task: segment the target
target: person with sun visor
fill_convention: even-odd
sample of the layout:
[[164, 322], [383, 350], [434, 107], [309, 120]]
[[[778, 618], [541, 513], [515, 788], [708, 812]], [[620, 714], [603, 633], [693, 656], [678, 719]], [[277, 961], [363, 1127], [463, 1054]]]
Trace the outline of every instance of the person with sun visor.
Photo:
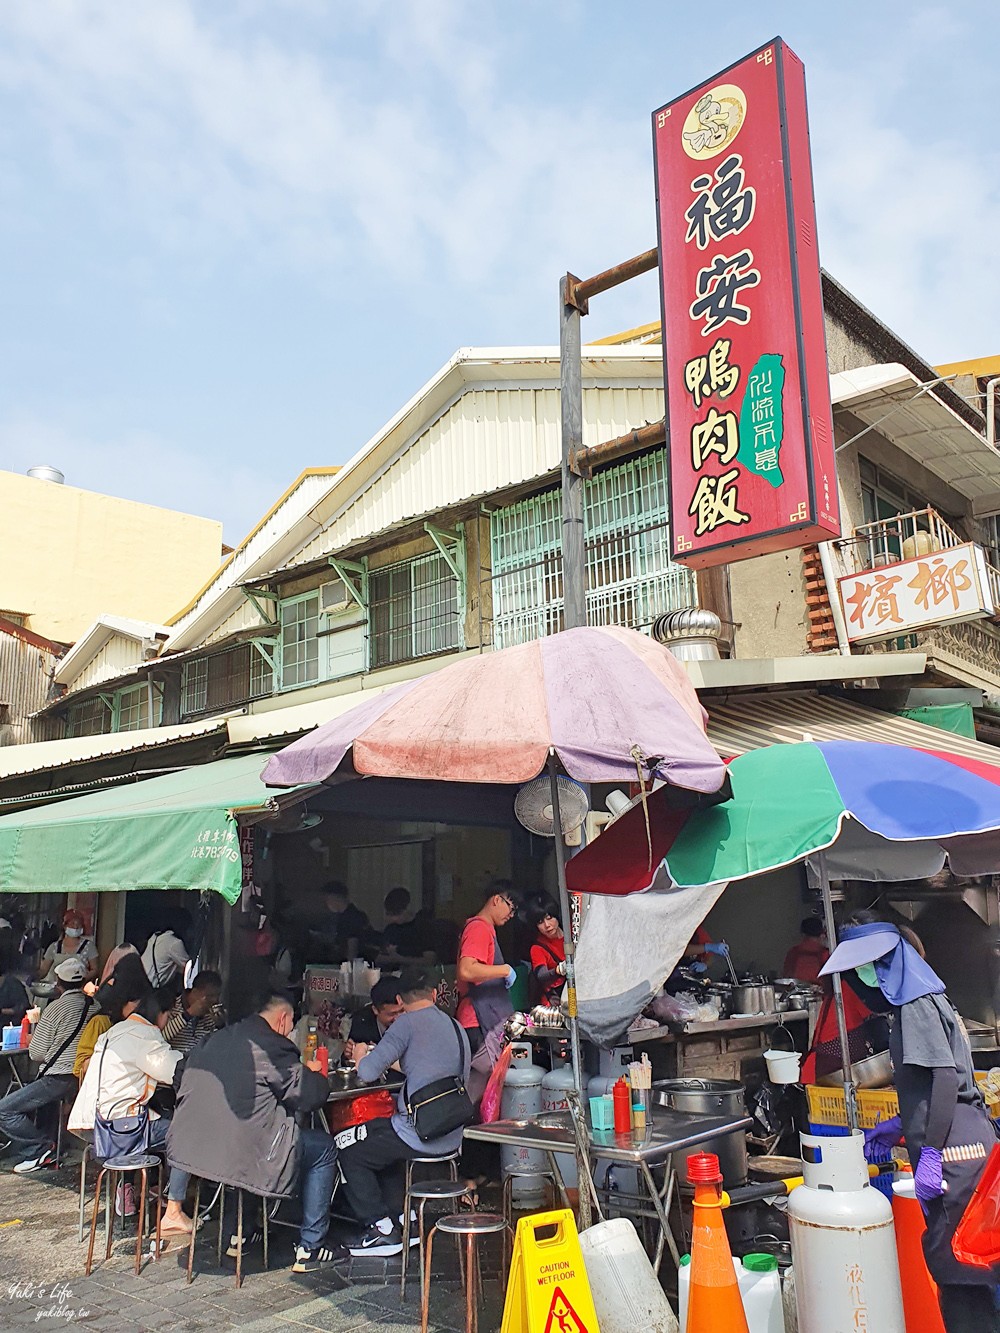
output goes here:
[[945, 993], [944, 983], [895, 926], [860, 912], [840, 930], [839, 942], [819, 975], [838, 973], [872, 1011], [886, 1014], [889, 1021], [889, 1045], [900, 1109], [899, 1116], [867, 1132], [866, 1137], [877, 1137], [879, 1148], [891, 1148], [903, 1138], [914, 1172], [914, 1186], [927, 1218], [923, 1246], [928, 1269], [938, 1285], [942, 1317], [948, 1333], [1000, 1333], [1000, 1318], [992, 1291], [1000, 1282], [1000, 1266], [985, 1270], [961, 1264], [954, 1256], [950, 1242], [997, 1138], [974, 1078], [971, 1050], [963, 1025]]

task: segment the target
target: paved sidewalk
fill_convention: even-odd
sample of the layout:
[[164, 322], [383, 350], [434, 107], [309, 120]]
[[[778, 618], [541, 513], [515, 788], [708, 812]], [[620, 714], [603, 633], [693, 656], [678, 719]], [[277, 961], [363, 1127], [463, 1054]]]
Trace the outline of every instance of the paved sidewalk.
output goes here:
[[[14, 1330], [77, 1326], [126, 1333], [136, 1330], [168, 1330], [172, 1333], [233, 1329], [301, 1333], [304, 1329], [409, 1333], [419, 1328], [419, 1284], [415, 1250], [412, 1256], [406, 1303], [399, 1303], [398, 1260], [352, 1260], [348, 1257], [317, 1274], [293, 1275], [290, 1270], [294, 1232], [274, 1226], [271, 1231], [271, 1270], [264, 1273], [259, 1245], [245, 1260], [243, 1288], [235, 1290], [235, 1262], [224, 1258], [221, 1271], [215, 1264], [215, 1225], [210, 1223], [196, 1248], [195, 1277], [190, 1287], [185, 1284], [186, 1246], [173, 1241], [157, 1263], [147, 1257], [140, 1276], [134, 1276], [134, 1230], [115, 1241], [111, 1260], [104, 1264], [104, 1231], [100, 1224], [95, 1249], [95, 1269], [90, 1278], [83, 1277], [87, 1245], [77, 1242], [78, 1155], [72, 1154], [63, 1168], [23, 1177], [12, 1174], [8, 1163], [0, 1163], [0, 1328]], [[451, 1247], [446, 1246], [433, 1282], [430, 1327], [436, 1333], [464, 1330], [464, 1306]], [[480, 1313], [480, 1333], [496, 1333], [502, 1304], [498, 1248], [487, 1249], [483, 1268], [486, 1302]]]

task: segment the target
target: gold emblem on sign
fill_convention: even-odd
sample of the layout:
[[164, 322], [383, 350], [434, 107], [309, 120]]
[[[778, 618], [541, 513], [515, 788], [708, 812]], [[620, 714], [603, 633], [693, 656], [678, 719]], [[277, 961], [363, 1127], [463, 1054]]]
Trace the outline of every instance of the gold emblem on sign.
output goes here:
[[796, 509], [789, 516], [789, 521], [793, 523], [805, 521], [809, 518], [809, 510], [805, 501], [801, 501]]
[[682, 128], [682, 144], [688, 156], [699, 161], [712, 158], [729, 148], [737, 136], [745, 120], [747, 103], [744, 92], [736, 85], [722, 84], [700, 97], [686, 118]]
[[692, 549], [693, 545], [693, 542], [682, 534], [678, 534], [676, 542], [676, 547], [678, 552]]

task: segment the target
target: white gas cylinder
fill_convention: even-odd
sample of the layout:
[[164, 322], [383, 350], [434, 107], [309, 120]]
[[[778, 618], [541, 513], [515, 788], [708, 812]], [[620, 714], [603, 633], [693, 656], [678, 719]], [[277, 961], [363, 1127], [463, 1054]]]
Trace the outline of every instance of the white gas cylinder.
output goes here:
[[638, 1329], [652, 1333], [678, 1333], [678, 1323], [631, 1221], [623, 1217], [595, 1224], [580, 1234], [580, 1244], [601, 1333], [635, 1333]]
[[891, 1204], [881, 1192], [871, 1187], [863, 1151], [864, 1135], [859, 1130], [846, 1137], [800, 1136], [804, 1183], [790, 1194], [787, 1207], [795, 1275], [796, 1306], [800, 1333], [832, 1333], [865, 1328], [882, 1333], [905, 1333], [905, 1327]]
[[[527, 1119], [536, 1115], [542, 1108], [542, 1082], [544, 1070], [532, 1062], [532, 1049], [530, 1043], [512, 1043], [512, 1057], [505, 1077], [501, 1100], [501, 1114], [504, 1119]], [[530, 1205], [542, 1201], [545, 1191], [546, 1156], [543, 1152], [516, 1145], [506, 1145], [501, 1150], [502, 1170], [504, 1177], [517, 1173], [512, 1186], [513, 1197], [520, 1203]]]
[[[559, 1111], [569, 1111], [568, 1093], [575, 1086], [572, 1070], [567, 1058], [565, 1063], [556, 1063], [560, 1058], [553, 1048], [553, 1068], [542, 1077], [542, 1112]], [[577, 1183], [577, 1171], [575, 1155], [559, 1153], [555, 1156], [566, 1187], [575, 1187]]]

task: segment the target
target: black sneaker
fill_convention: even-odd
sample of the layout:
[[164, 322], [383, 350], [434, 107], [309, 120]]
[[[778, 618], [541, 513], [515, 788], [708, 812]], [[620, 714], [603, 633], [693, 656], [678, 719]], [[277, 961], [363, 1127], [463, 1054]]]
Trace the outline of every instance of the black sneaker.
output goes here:
[[[243, 1252], [246, 1253], [249, 1248], [261, 1242], [263, 1234], [261, 1229], [255, 1228], [250, 1231], [244, 1233], [243, 1240]], [[237, 1258], [238, 1237], [234, 1232], [230, 1238], [230, 1243], [226, 1253], [228, 1258]]]
[[349, 1246], [349, 1253], [354, 1257], [372, 1256], [377, 1257], [391, 1257], [402, 1253], [402, 1233], [397, 1224], [387, 1233], [379, 1229], [378, 1225], [373, 1223], [366, 1230], [359, 1239]]
[[296, 1249], [295, 1260], [292, 1267], [292, 1273], [308, 1273], [316, 1270], [321, 1266], [335, 1261], [339, 1256], [337, 1251], [321, 1245], [308, 1249], [300, 1244]]

